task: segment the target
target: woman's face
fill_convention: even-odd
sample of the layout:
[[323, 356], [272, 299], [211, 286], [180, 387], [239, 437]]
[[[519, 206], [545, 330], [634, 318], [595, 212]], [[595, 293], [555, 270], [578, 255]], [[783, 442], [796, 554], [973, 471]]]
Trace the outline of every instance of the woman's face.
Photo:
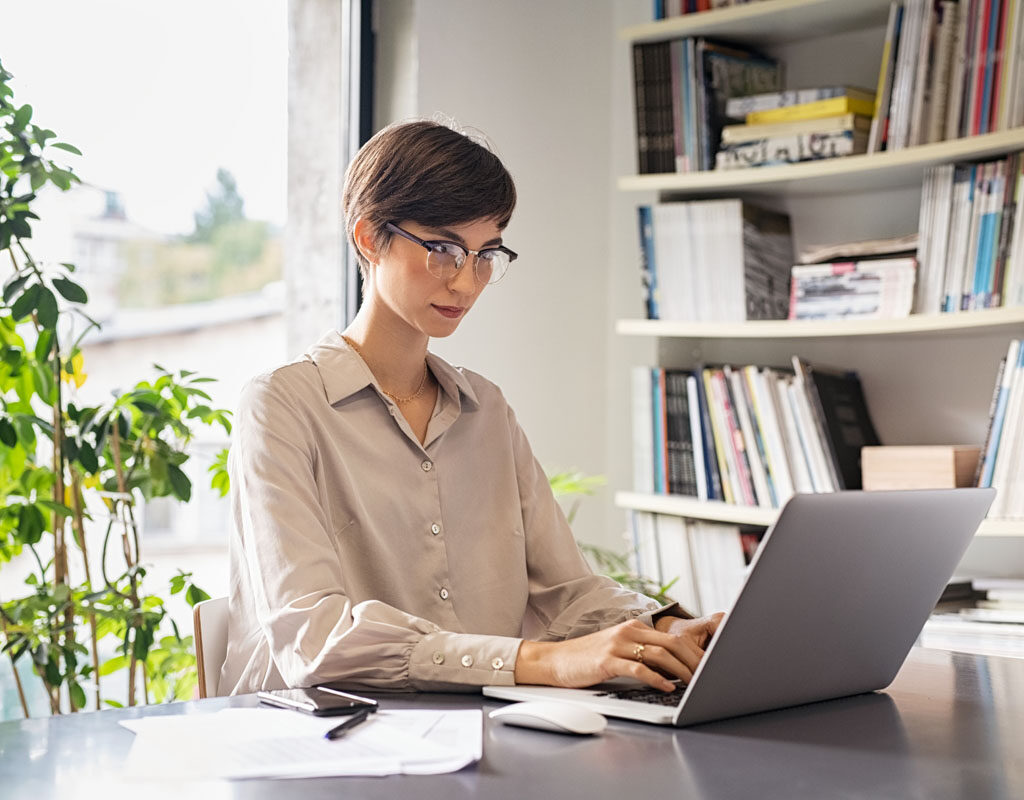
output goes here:
[[[453, 277], [445, 281], [428, 272], [426, 265], [428, 253], [424, 246], [393, 233], [387, 252], [382, 254], [370, 271], [376, 302], [383, 303], [386, 309], [411, 328], [429, 337], [444, 337], [453, 333], [486, 286], [475, 278], [475, 257], [471, 255]], [[401, 229], [423, 240], [452, 242], [474, 251], [497, 246], [502, 243], [501, 232], [493, 220], [482, 220], [459, 225], [428, 227], [407, 220], [396, 223]]]

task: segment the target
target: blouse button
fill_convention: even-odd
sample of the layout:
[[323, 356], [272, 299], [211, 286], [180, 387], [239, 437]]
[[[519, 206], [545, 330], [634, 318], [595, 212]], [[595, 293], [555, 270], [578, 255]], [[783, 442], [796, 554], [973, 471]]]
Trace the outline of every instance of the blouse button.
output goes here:
[[432, 469], [433, 465], [430, 460], [425, 460], [421, 463], [421, 467], [424, 472], [428, 472]]
[[439, 524], [433, 523], [430, 528], [432, 535], [438, 535], [441, 530]]
[[449, 596], [449, 590], [446, 588], [442, 588], [439, 593], [440, 598], [443, 600], [447, 600]]
[[465, 667], [471, 667], [474, 662], [473, 657], [469, 654], [464, 654], [461, 659], [461, 664]]
[[443, 664], [445, 660], [445, 654], [439, 651], [432, 654], [432, 658], [433, 664], [439, 665]]
[[497, 657], [492, 660], [491, 665], [494, 670], [500, 670], [504, 665], [504, 661], [499, 657]]

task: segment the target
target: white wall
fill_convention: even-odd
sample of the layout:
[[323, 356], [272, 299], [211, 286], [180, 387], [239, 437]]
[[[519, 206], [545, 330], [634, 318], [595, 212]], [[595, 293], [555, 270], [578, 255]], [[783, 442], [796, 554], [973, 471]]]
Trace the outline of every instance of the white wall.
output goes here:
[[[427, 116], [440, 112], [485, 133], [516, 179], [520, 203], [504, 238], [521, 255], [504, 281], [486, 290], [474, 310], [452, 338], [432, 343], [432, 349], [455, 363], [475, 369], [501, 385], [530, 438], [539, 459], [548, 470], [575, 467], [590, 473], [610, 474], [608, 404], [609, 290], [609, 228], [616, 224], [608, 201], [614, 187], [609, 167], [613, 133], [608, 120], [619, 119], [621, 109], [612, 109], [612, 85], [623, 71], [612, 63], [619, 3], [471, 0], [384, 3], [378, 9], [380, 71], [393, 81], [379, 80], [378, 110], [384, 109], [383, 123], [410, 115]], [[582, 505], [575, 529], [581, 538], [608, 543], [621, 527], [622, 514], [610, 512], [610, 488]]]

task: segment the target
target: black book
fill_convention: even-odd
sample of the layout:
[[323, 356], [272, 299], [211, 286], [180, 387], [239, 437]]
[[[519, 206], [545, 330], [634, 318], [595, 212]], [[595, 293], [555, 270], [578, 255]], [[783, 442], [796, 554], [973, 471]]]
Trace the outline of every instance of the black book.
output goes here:
[[694, 451], [694, 444], [692, 440], [686, 380], [689, 373], [675, 370], [668, 370], [665, 375], [666, 381], [667, 439], [669, 463], [669, 493], [694, 497], [698, 496]]
[[853, 490], [862, 488], [861, 449], [866, 446], [879, 446], [881, 442], [872, 422], [859, 376], [854, 371], [836, 371], [813, 367], [794, 356], [793, 365], [798, 374], [802, 374], [813, 412], [828, 449], [838, 479], [839, 489]]

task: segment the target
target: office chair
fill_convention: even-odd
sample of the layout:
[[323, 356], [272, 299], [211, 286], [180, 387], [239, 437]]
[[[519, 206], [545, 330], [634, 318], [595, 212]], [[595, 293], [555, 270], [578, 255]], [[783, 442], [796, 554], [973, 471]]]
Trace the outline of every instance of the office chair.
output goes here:
[[218, 597], [196, 603], [193, 609], [194, 639], [198, 676], [198, 686], [200, 698], [219, 696], [217, 690], [220, 672], [226, 656], [228, 633], [228, 597]]

